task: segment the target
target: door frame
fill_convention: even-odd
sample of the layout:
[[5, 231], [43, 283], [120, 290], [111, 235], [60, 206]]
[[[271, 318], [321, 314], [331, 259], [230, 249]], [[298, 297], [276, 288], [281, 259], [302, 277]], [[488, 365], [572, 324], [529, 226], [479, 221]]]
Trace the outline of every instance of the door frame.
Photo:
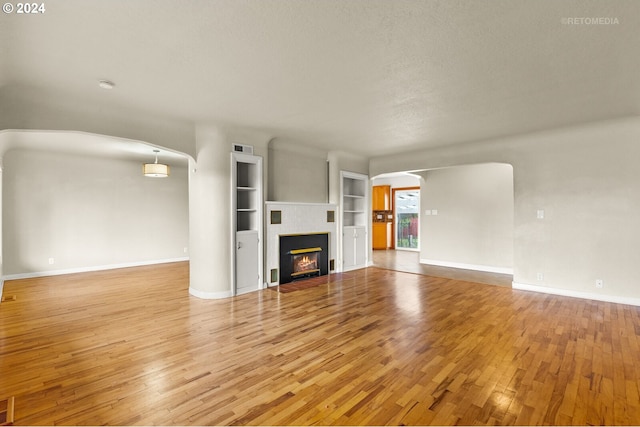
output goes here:
[[[396, 250], [396, 241], [397, 237], [396, 226], [396, 208], [395, 203], [396, 195], [396, 191], [416, 190], [420, 190], [421, 186], [414, 186], [410, 187], [402, 187], [392, 188], [391, 206], [392, 214], [392, 230], [391, 249]], [[420, 207], [418, 210], [420, 211]]]

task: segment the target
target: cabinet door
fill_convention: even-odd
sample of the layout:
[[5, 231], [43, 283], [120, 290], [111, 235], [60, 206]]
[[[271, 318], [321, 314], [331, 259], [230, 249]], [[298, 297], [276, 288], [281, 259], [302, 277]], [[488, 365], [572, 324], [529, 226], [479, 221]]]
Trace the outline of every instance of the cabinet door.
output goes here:
[[259, 241], [257, 231], [246, 231], [236, 233], [236, 263], [235, 267], [236, 277], [236, 295], [257, 290], [259, 287], [258, 281], [259, 277], [258, 265], [259, 267], [258, 257], [259, 251], [258, 247]]
[[388, 245], [387, 234], [387, 223], [373, 223], [372, 228], [373, 235], [372, 238], [372, 249], [387, 249]]
[[346, 270], [352, 268], [356, 265], [356, 250], [354, 234], [354, 227], [345, 227], [343, 230], [343, 269]]
[[365, 267], [367, 260], [367, 236], [366, 227], [355, 227], [354, 232], [355, 261], [355, 265]]
[[374, 186], [372, 194], [372, 210], [390, 210], [390, 185], [384, 185], [382, 186]]

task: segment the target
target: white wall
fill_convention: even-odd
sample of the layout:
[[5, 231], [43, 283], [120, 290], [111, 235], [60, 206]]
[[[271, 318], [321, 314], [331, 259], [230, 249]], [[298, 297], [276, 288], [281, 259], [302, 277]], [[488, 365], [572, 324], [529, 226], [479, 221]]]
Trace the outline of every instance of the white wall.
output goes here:
[[[481, 164], [432, 170], [421, 173], [425, 179], [421, 189], [421, 212], [420, 233], [421, 249], [420, 258], [422, 263], [509, 273], [513, 266], [513, 227], [514, 215], [513, 170], [510, 164]], [[438, 215], [429, 215], [433, 210], [437, 211]]]
[[[640, 156], [640, 118], [632, 117], [558, 129], [513, 137], [471, 143], [372, 159], [370, 163], [371, 173], [376, 174], [405, 170], [429, 169], [468, 164], [496, 162], [513, 164], [514, 173], [514, 282], [544, 288], [551, 292], [568, 291], [572, 294], [640, 304], [640, 294], [635, 267], [640, 261], [637, 243], [640, 232], [640, 180], [637, 176], [637, 163]], [[545, 210], [545, 219], [536, 219], [537, 210]], [[595, 287], [596, 278], [604, 280], [604, 288]], [[543, 280], [538, 280], [537, 273], [543, 273]]]
[[[155, 179], [142, 177], [141, 162], [55, 152], [14, 149], [4, 153], [3, 192], [3, 232], [4, 275], [28, 275], [36, 273], [90, 269], [97, 267], [142, 263], [183, 258], [189, 255], [183, 251], [188, 245], [188, 192], [186, 168], [173, 166], [169, 179]], [[49, 258], [54, 258], [54, 264], [49, 264]]]
[[269, 144], [269, 181], [267, 199], [271, 201], [306, 203], [326, 203], [328, 199], [328, 179], [327, 152], [291, 142], [274, 139]]

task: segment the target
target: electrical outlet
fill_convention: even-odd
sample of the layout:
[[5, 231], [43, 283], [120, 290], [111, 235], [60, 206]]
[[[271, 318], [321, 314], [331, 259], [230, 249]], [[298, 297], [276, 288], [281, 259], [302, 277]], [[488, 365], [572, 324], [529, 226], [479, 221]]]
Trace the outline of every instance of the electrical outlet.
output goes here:
[[597, 279], [595, 282], [595, 287], [598, 288], [603, 288], [604, 284], [603, 280], [601, 279]]
[[55, 261], [54, 258], [49, 258], [48, 261], [49, 264], [52, 265], [56, 262]]
[[545, 211], [541, 209], [539, 210], [537, 210], [537, 219], [544, 219], [545, 217]]
[[188, 252], [188, 248], [186, 247], [184, 247], [183, 252], [186, 254]]
[[544, 274], [540, 272], [538, 272], [537, 275], [537, 281], [543, 281], [544, 279]]

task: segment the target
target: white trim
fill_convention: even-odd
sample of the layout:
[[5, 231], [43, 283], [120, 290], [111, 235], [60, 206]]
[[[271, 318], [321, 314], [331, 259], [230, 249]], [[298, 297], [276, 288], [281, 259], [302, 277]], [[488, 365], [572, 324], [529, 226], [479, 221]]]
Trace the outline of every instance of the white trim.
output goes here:
[[221, 299], [228, 298], [233, 296], [232, 291], [229, 290], [220, 292], [206, 292], [202, 291], [189, 287], [189, 294], [195, 297], [203, 299]]
[[607, 302], [630, 305], [636, 306], [640, 306], [640, 298], [636, 298], [599, 294], [569, 290], [565, 289], [550, 287], [525, 284], [514, 282], [512, 282], [512, 288], [515, 290], [528, 291], [563, 296]]
[[6, 275], [1, 278], [4, 280], [12, 280], [60, 275], [106, 270], [143, 266], [176, 262], [188, 261], [190, 257], [182, 257], [180, 258], [146, 261], [126, 263], [105, 265], [56, 270]]
[[455, 268], [487, 272], [502, 274], [513, 274], [513, 268], [503, 267], [497, 267], [482, 265], [468, 264], [452, 262], [435, 260], [427, 259], [420, 259], [420, 264], [425, 264], [437, 266]]
[[0, 301], [2, 298], [3, 294], [4, 278], [0, 277]]

